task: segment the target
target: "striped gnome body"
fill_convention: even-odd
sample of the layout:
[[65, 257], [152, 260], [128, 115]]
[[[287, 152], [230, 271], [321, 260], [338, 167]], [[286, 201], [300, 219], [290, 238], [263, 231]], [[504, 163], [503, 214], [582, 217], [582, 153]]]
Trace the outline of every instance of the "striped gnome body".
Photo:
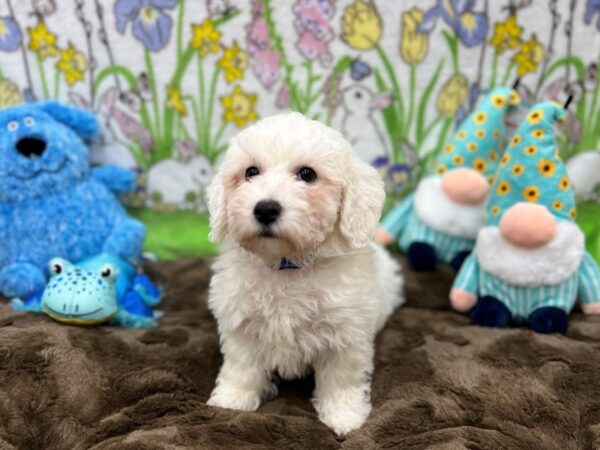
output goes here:
[[482, 100], [475, 111], [463, 122], [451, 141], [445, 145], [428, 175], [420, 181], [414, 193], [408, 196], [384, 218], [376, 236], [378, 242], [385, 245], [397, 241], [401, 250], [406, 254], [410, 264], [416, 270], [433, 270], [438, 261], [451, 265], [458, 269], [475, 244], [477, 233], [483, 222], [485, 203], [492, 178], [505, 146], [505, 134], [504, 117], [509, 106], [519, 104], [519, 95], [511, 88], [495, 88]]
[[566, 332], [569, 315], [578, 297], [587, 312], [600, 311], [600, 269], [585, 249], [584, 235], [575, 222], [575, 199], [564, 165], [560, 158], [553, 132], [554, 121], [564, 120], [566, 113], [562, 107], [552, 102], [535, 105], [519, 127], [502, 159], [487, 201], [485, 226], [479, 231], [474, 252], [465, 261], [454, 283], [450, 296], [454, 308], [460, 311], [472, 310], [471, 317], [474, 323], [486, 326], [502, 327], [514, 322], [528, 322], [532, 329], [541, 333]]

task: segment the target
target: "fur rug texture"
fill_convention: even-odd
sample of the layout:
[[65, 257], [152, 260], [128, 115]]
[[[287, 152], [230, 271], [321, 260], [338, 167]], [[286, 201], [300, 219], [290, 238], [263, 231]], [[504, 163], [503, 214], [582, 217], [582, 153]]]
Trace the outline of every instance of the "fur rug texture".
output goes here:
[[314, 386], [313, 377], [279, 384], [279, 395], [251, 414], [206, 407], [221, 361], [215, 323], [206, 307], [206, 292], [210, 274], [209, 261], [191, 260], [161, 263], [148, 268], [155, 278], [162, 281], [167, 293], [162, 307], [166, 314], [159, 329], [139, 330], [106, 327], [86, 328], [63, 326], [42, 315], [12, 312], [4, 301], [0, 307], [0, 449], [176, 449], [247, 448], [366, 449], [383, 448], [440, 449], [557, 449], [596, 448], [600, 447], [600, 318], [574, 313], [567, 337], [537, 335], [523, 328], [492, 330], [469, 325], [468, 317], [449, 311], [447, 296], [452, 276], [449, 268], [433, 274], [415, 274], [405, 267], [407, 305], [396, 312], [378, 338], [372, 389], [373, 411], [362, 429], [339, 438], [318, 420], [309, 399]]

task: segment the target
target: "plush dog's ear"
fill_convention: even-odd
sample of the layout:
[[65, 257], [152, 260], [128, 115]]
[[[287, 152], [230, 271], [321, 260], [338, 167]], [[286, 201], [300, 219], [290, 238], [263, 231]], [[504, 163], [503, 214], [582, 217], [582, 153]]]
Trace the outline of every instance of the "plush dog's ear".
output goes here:
[[340, 214], [340, 229], [341, 233], [353, 248], [360, 248], [365, 246], [374, 235], [380, 218], [385, 196], [384, 186], [380, 176], [375, 169], [352, 154], [348, 159], [346, 171], [346, 183], [343, 190]]
[[227, 232], [227, 219], [225, 193], [225, 189], [223, 183], [223, 176], [222, 171], [219, 171], [213, 178], [207, 189], [207, 200], [210, 218], [211, 231], [209, 237], [212, 242], [217, 243], [223, 240]]
[[99, 134], [99, 125], [94, 115], [88, 111], [70, 106], [54, 101], [45, 101], [37, 104], [37, 107], [54, 118], [56, 120], [67, 126], [73, 130], [83, 139], [93, 139]]

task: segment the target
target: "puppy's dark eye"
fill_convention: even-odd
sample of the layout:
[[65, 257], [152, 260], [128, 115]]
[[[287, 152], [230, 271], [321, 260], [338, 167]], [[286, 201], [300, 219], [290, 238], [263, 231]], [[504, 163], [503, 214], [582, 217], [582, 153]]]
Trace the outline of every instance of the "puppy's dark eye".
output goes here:
[[299, 170], [298, 174], [298, 178], [303, 181], [309, 183], [313, 182], [316, 180], [317, 176], [315, 172], [312, 168], [308, 167], [303, 167]]
[[245, 177], [247, 178], [251, 178], [260, 174], [258, 167], [252, 166], [248, 168], [247, 168], [245, 173]]

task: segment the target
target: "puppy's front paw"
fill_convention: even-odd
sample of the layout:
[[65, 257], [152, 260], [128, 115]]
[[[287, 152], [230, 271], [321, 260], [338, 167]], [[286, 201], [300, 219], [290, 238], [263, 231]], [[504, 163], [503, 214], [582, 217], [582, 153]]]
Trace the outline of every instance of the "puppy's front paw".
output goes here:
[[266, 396], [274, 396], [277, 392], [276, 386], [271, 383], [265, 392], [244, 389], [230, 384], [220, 383], [213, 391], [207, 403], [210, 406], [215, 406], [223, 408], [247, 411], [254, 411], [260, 406], [262, 398]]
[[339, 392], [322, 399], [317, 398], [313, 399], [313, 403], [319, 415], [319, 419], [334, 431], [337, 435], [342, 435], [359, 428], [363, 425], [371, 410], [371, 405], [364, 391], [356, 390]]

